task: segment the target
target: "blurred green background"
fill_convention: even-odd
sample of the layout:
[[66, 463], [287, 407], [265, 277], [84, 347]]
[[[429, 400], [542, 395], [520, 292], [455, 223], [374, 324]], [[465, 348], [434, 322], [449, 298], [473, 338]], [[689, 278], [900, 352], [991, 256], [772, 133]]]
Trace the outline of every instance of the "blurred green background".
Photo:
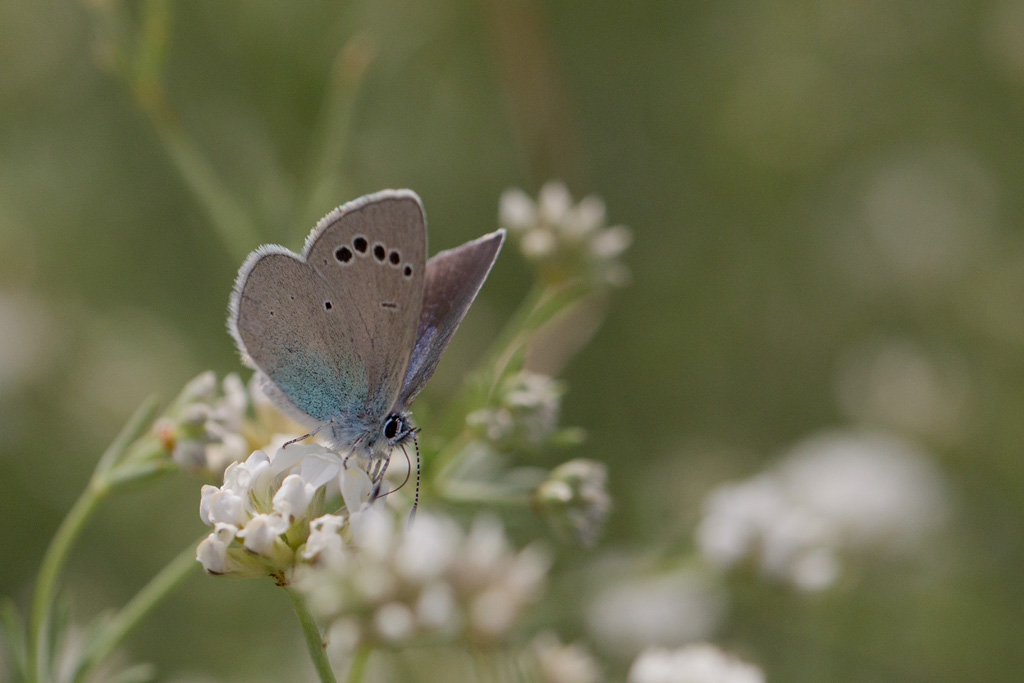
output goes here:
[[[168, 401], [195, 373], [242, 370], [223, 322], [232, 281], [246, 251], [266, 241], [297, 249], [316, 218], [348, 199], [385, 187], [413, 187], [425, 200], [433, 252], [495, 229], [499, 194], [512, 185], [533, 194], [546, 179], [563, 178], [578, 197], [593, 192], [605, 199], [611, 221], [632, 226], [636, 242], [626, 257], [634, 282], [611, 298], [605, 326], [568, 367], [564, 422], [588, 429], [588, 444], [574, 453], [609, 463], [615, 505], [602, 547], [633, 552], [688, 552], [703, 495], [721, 481], [753, 474], [793, 442], [826, 426], [885, 426], [926, 445], [949, 480], [954, 512], [940, 539], [918, 562], [868, 566], [834, 590], [811, 597], [751, 580], [734, 582], [731, 613], [715, 639], [763, 666], [772, 681], [1018, 681], [1024, 664], [1024, 192], [1024, 2], [929, 0], [645, 2], [527, 0], [332, 2], [43, 0], [0, 3], [0, 592], [24, 603], [45, 544], [85, 483], [99, 453], [140, 400], [154, 392]], [[214, 580], [199, 573], [128, 641], [131, 659], [156, 662], [163, 680], [289, 680], [288, 668], [305, 657], [288, 603], [268, 582]], [[69, 581], [76, 615], [119, 604], [179, 550], [201, 534], [198, 483], [181, 478], [105, 506], [72, 559]], [[423, 400], [436, 403], [463, 376], [529, 287], [529, 270], [511, 249], [503, 255]], [[862, 360], [893, 345], [924, 361], [926, 380], [907, 388], [897, 380], [875, 403]]]

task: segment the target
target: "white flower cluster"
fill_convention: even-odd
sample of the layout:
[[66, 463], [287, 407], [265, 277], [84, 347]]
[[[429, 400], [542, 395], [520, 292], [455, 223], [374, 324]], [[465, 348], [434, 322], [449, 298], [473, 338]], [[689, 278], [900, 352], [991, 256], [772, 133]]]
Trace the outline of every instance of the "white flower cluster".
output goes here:
[[611, 499], [607, 491], [607, 467], [602, 463], [586, 459], [574, 459], [556, 467], [545, 481], [536, 490], [534, 496], [535, 506], [561, 535], [573, 538], [585, 545], [593, 545], [604, 526], [611, 504]]
[[488, 518], [476, 519], [467, 534], [453, 519], [423, 512], [406, 529], [396, 517], [375, 508], [348, 520], [327, 516], [318, 520], [302, 554], [312, 563], [297, 577], [294, 585], [303, 592], [312, 611], [331, 622], [330, 634], [335, 646], [345, 649], [364, 643], [380, 647], [396, 647], [417, 639], [449, 639], [460, 637], [481, 645], [500, 640], [515, 624], [523, 609], [540, 596], [550, 563], [549, 555], [534, 545], [514, 552], [498, 522]]
[[786, 581], [805, 591], [821, 590], [833, 585], [840, 575], [842, 553], [872, 548], [900, 553], [918, 545], [946, 515], [947, 503], [942, 477], [929, 458], [905, 441], [889, 434], [869, 432], [830, 432], [801, 441], [776, 467], [747, 481], [718, 487], [706, 500], [697, 538], [702, 555], [715, 565], [727, 568], [749, 559], [767, 576]]
[[467, 415], [467, 423], [492, 445], [504, 450], [523, 448], [537, 449], [547, 444], [558, 428], [561, 398], [565, 391], [563, 384], [547, 376], [527, 371], [522, 371], [505, 379], [499, 391], [496, 406], [475, 411]]
[[188, 383], [164, 417], [157, 421], [154, 429], [177, 463], [188, 470], [220, 475], [229, 464], [243, 460], [254, 450], [267, 447], [274, 440], [284, 441], [293, 436], [301, 435], [304, 431], [301, 426], [281, 415], [259, 388], [256, 375], [250, 382], [248, 388], [234, 372], [226, 376], [219, 387], [214, 373], [208, 370]]
[[618, 286], [628, 282], [628, 270], [617, 260], [632, 242], [631, 232], [623, 226], [607, 227], [605, 203], [597, 196], [588, 196], [575, 205], [565, 183], [552, 181], [543, 185], [536, 202], [520, 189], [508, 189], [500, 196], [499, 221], [518, 242], [524, 256], [539, 267], [543, 279], [550, 284], [557, 284], [580, 278], [588, 278], [596, 284]]
[[652, 648], [642, 653], [634, 662], [628, 674], [628, 683], [764, 683], [766, 677], [759, 668], [727, 654], [710, 644], [697, 644], [674, 650], [660, 648]]
[[205, 486], [201, 490], [200, 517], [214, 531], [197, 547], [197, 558], [209, 573], [245, 576], [273, 576], [284, 584], [292, 567], [304, 558], [299, 552], [308, 539], [322, 531], [323, 524], [319, 519], [327, 503], [342, 496], [350, 515], [360, 511], [371, 492], [372, 485], [366, 472], [350, 463], [346, 469], [340, 455], [319, 445], [294, 444], [278, 449], [272, 458], [261, 451], [253, 452], [245, 462], [235, 462], [226, 468], [223, 487]]

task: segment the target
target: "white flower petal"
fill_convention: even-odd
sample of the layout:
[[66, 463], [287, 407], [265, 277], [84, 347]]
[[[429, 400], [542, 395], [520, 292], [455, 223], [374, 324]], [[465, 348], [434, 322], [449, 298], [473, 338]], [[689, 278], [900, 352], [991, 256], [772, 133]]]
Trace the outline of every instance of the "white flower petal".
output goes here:
[[409, 637], [414, 629], [414, 621], [412, 613], [407, 606], [400, 603], [389, 603], [377, 610], [374, 620], [374, 624], [381, 637], [392, 642], [397, 642]]
[[350, 515], [360, 511], [369, 500], [372, 489], [372, 483], [366, 472], [350, 463], [347, 469], [343, 468], [338, 474], [339, 486], [345, 505]]
[[345, 550], [340, 531], [346, 521], [344, 517], [337, 515], [325, 515], [310, 522], [310, 532], [302, 553], [303, 558], [309, 560], [319, 559], [337, 569], [342, 569], [338, 565], [345, 554]]
[[537, 208], [533, 200], [523, 191], [519, 189], [507, 189], [502, 194], [499, 201], [499, 224], [511, 231], [525, 230], [537, 224]]
[[273, 511], [285, 518], [291, 520], [304, 515], [316, 491], [315, 487], [307, 483], [298, 475], [292, 474], [285, 478], [273, 499]]
[[566, 185], [560, 181], [548, 181], [541, 189], [538, 196], [539, 213], [542, 220], [551, 225], [557, 225], [564, 220], [572, 206], [572, 198]]
[[279, 515], [271, 514], [256, 514], [237, 535], [243, 539], [244, 547], [250, 551], [265, 556], [270, 556], [280, 535], [287, 531], [289, 525], [287, 521]]
[[[299, 474], [304, 480], [317, 489], [337, 478], [342, 468], [342, 459], [335, 453], [326, 449], [322, 452], [316, 453], [310, 453], [303, 458], [299, 467]], [[336, 495], [338, 491], [334, 490], [327, 492], [332, 495]]]
[[229, 573], [232, 569], [228, 554], [228, 546], [233, 539], [237, 530], [234, 526], [225, 524], [217, 524], [213, 532], [197, 546], [197, 559], [203, 566], [206, 571], [215, 574], [222, 574]]

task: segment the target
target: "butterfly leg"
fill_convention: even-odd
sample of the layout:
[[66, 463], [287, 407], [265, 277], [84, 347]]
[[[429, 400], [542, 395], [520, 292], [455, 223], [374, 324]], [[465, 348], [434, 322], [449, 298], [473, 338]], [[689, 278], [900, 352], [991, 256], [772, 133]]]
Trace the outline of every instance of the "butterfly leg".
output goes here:
[[381, 487], [383, 483], [383, 479], [390, 461], [390, 451], [386, 454], [374, 460], [370, 477], [374, 485], [371, 495], [371, 501], [375, 500], [379, 497]]
[[314, 431], [304, 435], [288, 441], [283, 444], [282, 448], [286, 448], [290, 445], [304, 440], [311, 437], [315, 436], [318, 432], [322, 430], [324, 426], [329, 423], [323, 423], [317, 427]]

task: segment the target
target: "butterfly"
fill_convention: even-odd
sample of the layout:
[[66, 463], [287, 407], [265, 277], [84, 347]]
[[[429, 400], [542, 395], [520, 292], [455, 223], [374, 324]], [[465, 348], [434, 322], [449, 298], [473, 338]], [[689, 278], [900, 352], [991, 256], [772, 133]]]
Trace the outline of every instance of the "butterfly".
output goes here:
[[240, 268], [229, 303], [228, 327], [245, 364], [254, 369], [263, 392], [286, 414], [319, 433], [338, 451], [369, 457], [376, 496], [393, 450], [416, 438], [409, 407], [434, 372], [439, 361], [491, 269], [505, 238], [503, 229], [427, 258], [427, 226], [421, 199], [412, 190], [383, 190], [348, 202], [323, 217], [310, 233], [300, 255], [278, 245], [263, 245], [251, 253]]

